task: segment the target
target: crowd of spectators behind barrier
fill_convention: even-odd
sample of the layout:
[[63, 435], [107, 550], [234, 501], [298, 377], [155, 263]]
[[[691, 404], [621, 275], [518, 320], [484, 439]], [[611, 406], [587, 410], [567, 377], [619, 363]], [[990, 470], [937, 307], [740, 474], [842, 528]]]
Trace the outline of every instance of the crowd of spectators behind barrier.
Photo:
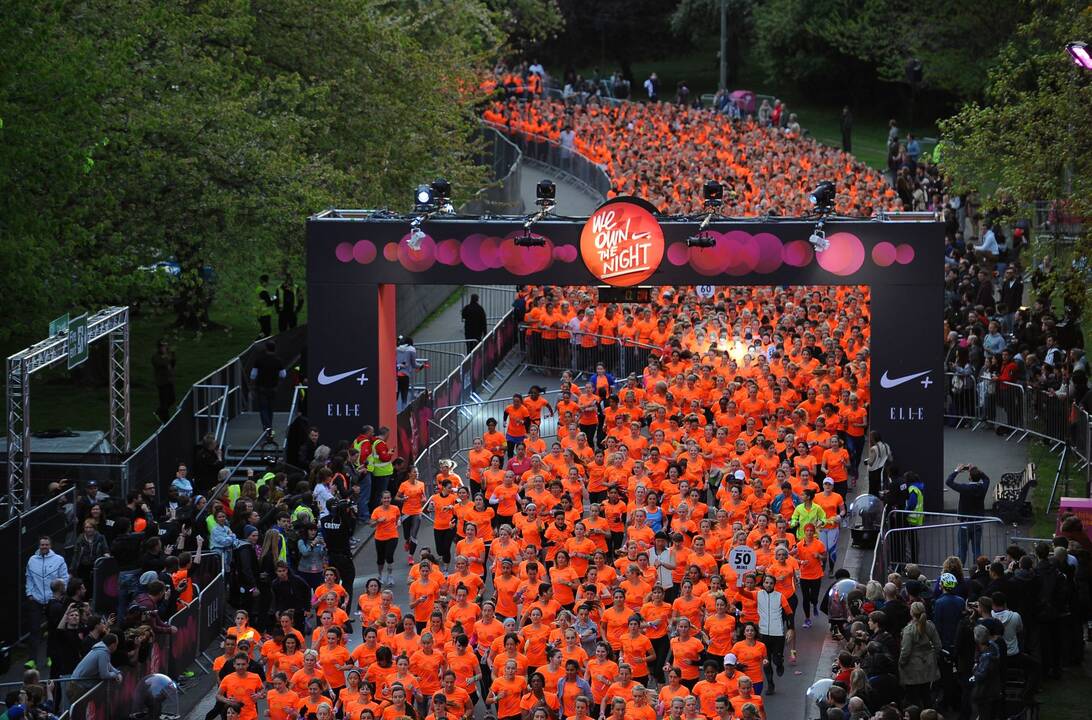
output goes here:
[[1010, 228], [998, 219], [979, 214], [972, 195], [954, 208], [946, 208], [943, 215], [946, 227], [945, 280], [945, 341], [948, 369], [952, 374], [950, 415], [972, 414], [983, 420], [994, 421], [1003, 410], [1006, 424], [1019, 427], [1027, 421], [1017, 387], [1041, 391], [1043, 400], [1030, 407], [1032, 413], [1055, 419], [1058, 430], [1069, 433], [1078, 407], [1092, 413], [1092, 395], [1089, 391], [1089, 367], [1078, 302], [1065, 301], [1060, 313], [1046, 292], [1045, 278], [1051, 262], [1050, 255], [1029, 272], [1020, 262], [1020, 251], [1027, 241], [1028, 226], [1021, 222]]

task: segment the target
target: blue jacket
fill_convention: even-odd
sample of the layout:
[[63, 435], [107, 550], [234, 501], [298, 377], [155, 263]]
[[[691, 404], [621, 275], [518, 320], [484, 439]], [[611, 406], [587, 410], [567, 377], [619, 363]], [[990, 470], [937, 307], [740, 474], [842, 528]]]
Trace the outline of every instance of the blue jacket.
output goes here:
[[960, 621], [966, 608], [966, 601], [962, 596], [951, 593], [944, 593], [935, 599], [933, 607], [933, 621], [945, 649], [950, 651], [954, 650], [957, 632]]
[[[772, 513], [779, 514], [785, 498], [785, 496], [780, 493], [774, 497], [770, 504], [770, 509]], [[801, 504], [802, 500], [797, 494], [791, 492], [791, 497], [794, 507]]]

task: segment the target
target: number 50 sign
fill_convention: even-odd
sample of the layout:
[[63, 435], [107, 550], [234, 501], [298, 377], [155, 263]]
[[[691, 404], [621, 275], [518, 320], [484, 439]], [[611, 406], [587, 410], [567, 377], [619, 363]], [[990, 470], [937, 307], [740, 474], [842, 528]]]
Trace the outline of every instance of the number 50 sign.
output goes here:
[[737, 546], [730, 551], [729, 556], [729, 564], [737, 575], [737, 584], [742, 586], [742, 578], [745, 573], [753, 571], [756, 566], [756, 558], [754, 550], [747, 546]]

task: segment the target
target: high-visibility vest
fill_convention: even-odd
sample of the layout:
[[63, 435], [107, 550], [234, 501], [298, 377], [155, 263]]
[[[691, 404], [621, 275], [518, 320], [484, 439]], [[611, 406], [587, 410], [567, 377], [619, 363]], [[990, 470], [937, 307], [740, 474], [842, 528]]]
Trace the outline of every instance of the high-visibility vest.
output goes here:
[[266, 302], [262, 297], [262, 293], [265, 292], [269, 294], [271, 300], [275, 299], [275, 295], [266, 288], [260, 284], [256, 286], [255, 295], [255, 309], [257, 317], [272, 316], [272, 305]]
[[241, 484], [233, 484], [227, 486], [227, 495], [230, 508], [234, 509], [241, 494]]
[[287, 539], [283, 533], [279, 531], [276, 531], [280, 540], [277, 551], [277, 560], [287, 562]]
[[908, 517], [908, 524], [914, 526], [921, 526], [924, 521], [924, 497], [920, 488], [915, 485], [910, 485], [908, 489], [910, 499], [914, 500], [911, 513]]
[[377, 440], [372, 443], [371, 451], [368, 458], [368, 469], [375, 477], [385, 477], [393, 475], [394, 470], [393, 466], [393, 462], [389, 460], [385, 461], [381, 460], [377, 452], [378, 447], [382, 443], [386, 448], [386, 441]]
[[293, 511], [291, 515], [291, 519], [293, 523], [296, 523], [302, 515], [306, 515], [313, 520], [314, 518], [313, 511], [307, 505], [298, 505]]
[[267, 472], [256, 482], [256, 486], [259, 490], [270, 481], [276, 477], [275, 473], [271, 472]]

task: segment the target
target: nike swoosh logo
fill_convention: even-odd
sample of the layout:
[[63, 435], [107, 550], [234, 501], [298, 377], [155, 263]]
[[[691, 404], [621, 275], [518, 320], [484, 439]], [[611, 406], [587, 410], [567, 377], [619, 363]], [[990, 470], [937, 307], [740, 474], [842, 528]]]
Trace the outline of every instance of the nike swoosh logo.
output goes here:
[[323, 366], [318, 376], [317, 380], [320, 385], [326, 385], [331, 384], [346, 378], [355, 374], [364, 372], [368, 367], [364, 367], [332, 375], [327, 375]]
[[896, 378], [889, 378], [886, 371], [885, 371], [880, 379], [880, 386], [886, 389], [893, 388], [912, 380], [929, 374], [932, 371], [925, 371]]

